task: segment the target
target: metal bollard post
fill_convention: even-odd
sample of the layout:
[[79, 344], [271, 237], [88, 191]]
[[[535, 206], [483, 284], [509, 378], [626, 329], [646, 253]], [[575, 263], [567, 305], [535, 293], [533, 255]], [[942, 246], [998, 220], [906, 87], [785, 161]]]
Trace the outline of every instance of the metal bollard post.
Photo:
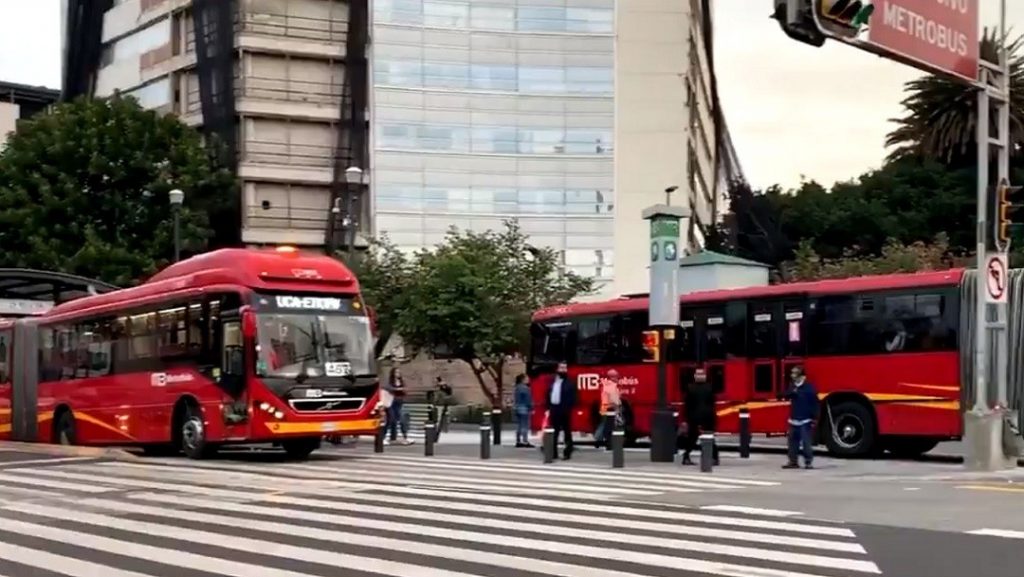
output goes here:
[[605, 441], [610, 438], [610, 433], [615, 431], [615, 417], [616, 413], [614, 411], [610, 411], [603, 414], [603, 426], [601, 427], [601, 431], [604, 437], [600, 439], [595, 439], [596, 444], [605, 444], [607, 449], [611, 450], [610, 442], [606, 444]]
[[493, 443], [496, 447], [501, 445], [502, 419], [502, 409], [493, 409], [491, 415], [491, 424], [493, 431]]
[[612, 468], [624, 468], [624, 436], [625, 432], [622, 430], [616, 430], [612, 432], [611, 444], [612, 456]]
[[428, 423], [424, 425], [424, 455], [427, 457], [434, 456], [435, 429], [436, 425], [433, 423]]
[[714, 457], [714, 443], [715, 441], [713, 433], [708, 433], [706, 434], [701, 434], [699, 438], [701, 451], [700, 468], [702, 472], [712, 472]]
[[490, 437], [491, 431], [491, 427], [488, 425], [481, 425], [480, 430], [480, 458], [484, 460], [490, 459], [491, 453]]
[[554, 462], [555, 448], [554, 428], [544, 428], [542, 434], [542, 445], [543, 461], [545, 464]]
[[750, 454], [751, 435], [750, 420], [750, 414], [748, 409], [744, 408], [739, 411], [739, 452], [741, 458], [749, 458]]
[[386, 429], [386, 421], [382, 420], [379, 425], [376, 434], [374, 438], [374, 453], [384, 453], [384, 444]]

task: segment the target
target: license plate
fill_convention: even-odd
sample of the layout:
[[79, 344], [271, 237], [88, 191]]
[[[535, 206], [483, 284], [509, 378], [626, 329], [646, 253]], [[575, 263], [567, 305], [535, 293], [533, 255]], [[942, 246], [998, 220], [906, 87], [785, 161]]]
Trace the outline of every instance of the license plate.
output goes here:
[[320, 428], [324, 432], [331, 432], [336, 431], [337, 427], [335, 423], [323, 423]]
[[347, 362], [329, 362], [325, 364], [325, 372], [327, 377], [343, 377], [351, 375], [351, 364]]

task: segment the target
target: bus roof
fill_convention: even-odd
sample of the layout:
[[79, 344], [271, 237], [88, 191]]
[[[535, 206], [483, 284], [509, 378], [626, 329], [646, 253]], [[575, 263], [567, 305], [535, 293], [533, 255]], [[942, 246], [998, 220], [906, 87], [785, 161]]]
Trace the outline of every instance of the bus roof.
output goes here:
[[[695, 292], [681, 297], [681, 303], [724, 302], [739, 299], [749, 299], [800, 294], [813, 295], [835, 294], [895, 289], [954, 286], [959, 284], [964, 274], [964, 269], [869, 276], [771, 285]], [[647, 310], [649, 297], [643, 296], [618, 298], [605, 301], [579, 303], [550, 307], [537, 311], [533, 316], [533, 320], [540, 320], [624, 311]]]
[[354, 274], [338, 260], [322, 255], [303, 253], [289, 247], [280, 247], [275, 249], [222, 249], [202, 254], [168, 266], [141, 285], [95, 296], [83, 297], [55, 307], [41, 318], [47, 318], [85, 311], [114, 308], [136, 301], [150, 301], [171, 293], [188, 293], [191, 288], [198, 293], [203, 287], [239, 285], [258, 290], [282, 290], [298, 292], [326, 292], [357, 294], [360, 288]]

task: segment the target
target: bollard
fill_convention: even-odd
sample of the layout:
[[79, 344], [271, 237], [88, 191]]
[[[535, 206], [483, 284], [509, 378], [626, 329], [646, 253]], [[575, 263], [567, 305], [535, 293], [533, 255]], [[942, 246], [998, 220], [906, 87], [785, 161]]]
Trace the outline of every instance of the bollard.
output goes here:
[[701, 451], [700, 464], [700, 470], [703, 472], [712, 472], [714, 457], [714, 433], [708, 433], [706, 434], [701, 434], [699, 438]]
[[554, 461], [555, 449], [555, 445], [554, 430], [551, 428], [544, 428], [542, 434], [542, 443], [543, 463], [551, 463]]
[[428, 423], [424, 425], [424, 455], [427, 457], [434, 456], [435, 429], [436, 425], [433, 423]]
[[491, 415], [491, 426], [493, 430], [493, 443], [496, 447], [501, 445], [502, 419], [502, 409], [493, 409]]
[[382, 420], [379, 425], [376, 434], [374, 438], [374, 453], [384, 453], [384, 444], [386, 429], [386, 421]]
[[607, 449], [611, 450], [610, 442], [611, 434], [615, 429], [615, 418], [616, 414], [613, 410], [608, 412], [604, 413], [603, 421], [603, 425], [601, 428], [603, 438], [594, 440], [598, 444], [603, 444]]
[[750, 454], [751, 435], [750, 420], [750, 414], [748, 409], [744, 408], [739, 411], [739, 453], [741, 458], [749, 458]]
[[488, 425], [481, 425], [480, 430], [480, 458], [484, 460], [490, 459], [491, 453], [490, 437], [491, 431], [491, 427]]
[[612, 468], [624, 468], [624, 436], [625, 432], [621, 430], [616, 430], [612, 432], [611, 442], [612, 458]]

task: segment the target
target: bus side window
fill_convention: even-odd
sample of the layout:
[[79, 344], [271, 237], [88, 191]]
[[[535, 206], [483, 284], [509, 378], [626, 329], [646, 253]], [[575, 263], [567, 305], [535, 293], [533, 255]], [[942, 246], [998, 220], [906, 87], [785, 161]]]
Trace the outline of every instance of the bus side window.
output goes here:
[[11, 349], [10, 345], [11, 337], [11, 333], [8, 331], [0, 331], [0, 383], [10, 383], [10, 367]]

